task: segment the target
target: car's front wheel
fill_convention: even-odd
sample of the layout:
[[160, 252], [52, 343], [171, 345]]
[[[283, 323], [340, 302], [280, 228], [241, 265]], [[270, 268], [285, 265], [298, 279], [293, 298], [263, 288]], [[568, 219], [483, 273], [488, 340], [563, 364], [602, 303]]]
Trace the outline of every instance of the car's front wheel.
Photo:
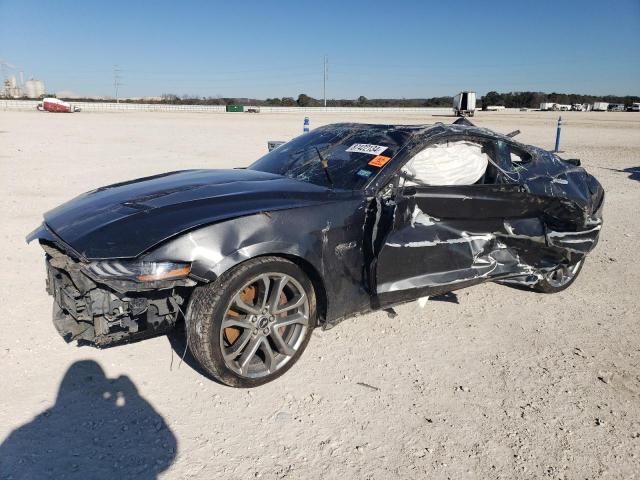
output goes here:
[[313, 286], [305, 274], [295, 263], [281, 257], [260, 257], [248, 261], [225, 273], [215, 282], [196, 288], [191, 297], [186, 315], [186, 329], [188, 345], [195, 358], [208, 373], [225, 384], [236, 387], [254, 387], [270, 381], [285, 373], [299, 358], [307, 345], [316, 322], [316, 300]]

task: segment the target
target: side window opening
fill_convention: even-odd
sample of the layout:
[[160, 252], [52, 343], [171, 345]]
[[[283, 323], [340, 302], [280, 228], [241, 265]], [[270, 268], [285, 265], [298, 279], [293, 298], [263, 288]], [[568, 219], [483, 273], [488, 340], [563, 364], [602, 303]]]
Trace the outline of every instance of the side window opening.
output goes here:
[[502, 140], [497, 140], [497, 148], [499, 152], [499, 158], [503, 167], [510, 170], [511, 169], [530, 162], [532, 158], [530, 154], [518, 146]]
[[522, 155], [512, 150], [510, 152], [510, 159], [511, 163], [521, 163], [523, 162]]
[[509, 159], [512, 165], [520, 165], [525, 164], [531, 161], [531, 155], [528, 153], [513, 146], [509, 146]]
[[402, 167], [400, 174], [405, 186], [449, 186], [494, 183], [497, 172], [494, 172], [494, 162], [491, 157], [494, 153], [495, 149], [492, 142], [479, 142], [466, 140], [452, 140], [430, 145], [419, 152]]

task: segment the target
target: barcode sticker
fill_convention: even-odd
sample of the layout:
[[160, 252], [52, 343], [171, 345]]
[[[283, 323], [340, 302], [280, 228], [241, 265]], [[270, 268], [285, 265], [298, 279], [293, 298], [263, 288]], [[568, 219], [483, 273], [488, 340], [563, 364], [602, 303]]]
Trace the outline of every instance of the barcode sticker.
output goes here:
[[384, 146], [369, 144], [353, 144], [345, 151], [349, 152], [360, 153], [365, 153], [373, 155], [379, 155], [389, 147]]

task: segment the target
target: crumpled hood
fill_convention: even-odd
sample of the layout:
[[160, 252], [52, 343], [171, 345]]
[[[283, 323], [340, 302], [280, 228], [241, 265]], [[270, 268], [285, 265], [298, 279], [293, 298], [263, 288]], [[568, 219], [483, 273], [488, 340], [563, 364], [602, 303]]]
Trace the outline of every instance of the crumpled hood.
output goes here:
[[265, 211], [307, 206], [331, 201], [331, 191], [319, 186], [268, 173], [251, 170], [236, 169], [232, 170], [190, 170], [167, 173], [103, 187], [81, 195], [45, 214], [45, 224], [63, 241], [87, 259], [116, 258], [129, 258], [137, 256], [161, 242], [184, 231], [223, 220]]

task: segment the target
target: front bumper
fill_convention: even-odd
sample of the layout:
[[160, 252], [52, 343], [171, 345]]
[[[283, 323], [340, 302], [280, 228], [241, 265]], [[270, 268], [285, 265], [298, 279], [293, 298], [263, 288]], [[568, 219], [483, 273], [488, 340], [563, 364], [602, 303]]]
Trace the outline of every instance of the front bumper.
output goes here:
[[138, 292], [132, 288], [128, 291], [119, 291], [88, 276], [80, 263], [51, 245], [42, 244], [46, 252], [47, 282], [47, 292], [54, 297], [53, 321], [56, 328], [65, 341], [70, 342], [76, 340], [80, 343], [101, 347], [144, 339], [164, 333], [175, 325], [188, 294], [188, 289], [179, 285], [157, 290], [148, 290], [142, 285]]

